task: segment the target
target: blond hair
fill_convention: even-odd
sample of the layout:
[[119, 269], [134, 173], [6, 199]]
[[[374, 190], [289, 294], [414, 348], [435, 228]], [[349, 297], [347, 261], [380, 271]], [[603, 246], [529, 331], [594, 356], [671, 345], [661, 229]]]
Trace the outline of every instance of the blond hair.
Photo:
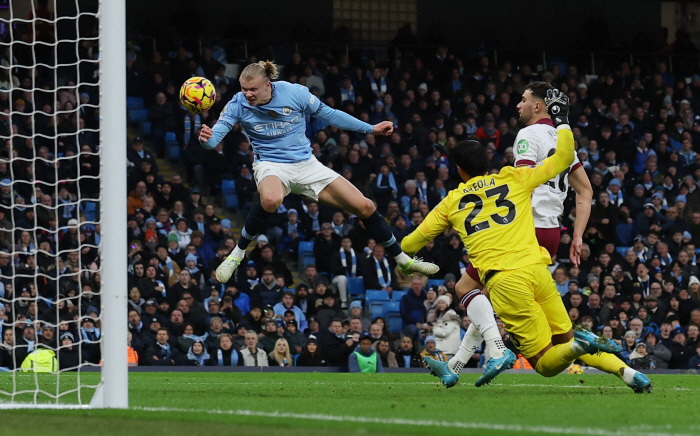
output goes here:
[[271, 80], [277, 79], [279, 75], [278, 73], [276, 64], [271, 61], [267, 60], [251, 64], [245, 67], [240, 76], [240, 79], [248, 81], [257, 77], [265, 77]]
[[[277, 362], [281, 366], [286, 357], [289, 367], [294, 365], [290, 352], [290, 348], [288, 343], [285, 339], [281, 338], [276, 341], [274, 349], [269, 356]], [[281, 343], [284, 343], [286, 346], [286, 350], [284, 355], [280, 355], [277, 350], [277, 346]]]

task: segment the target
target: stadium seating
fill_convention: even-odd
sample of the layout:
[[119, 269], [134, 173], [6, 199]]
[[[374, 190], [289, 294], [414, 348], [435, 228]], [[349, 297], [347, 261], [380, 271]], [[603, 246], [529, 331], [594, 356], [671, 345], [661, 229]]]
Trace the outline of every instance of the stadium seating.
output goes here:
[[392, 301], [396, 302], [400, 302], [401, 298], [408, 293], [408, 291], [394, 290], [391, 295]]
[[239, 204], [237, 195], [236, 190], [235, 180], [223, 180], [221, 188], [222, 198], [222, 203], [224, 208], [227, 209], [236, 210]]
[[168, 154], [168, 159], [172, 161], [176, 161], [180, 159], [180, 154], [181, 149], [179, 144], [177, 141], [176, 136], [174, 132], [166, 132], [165, 138], [167, 154]]
[[622, 246], [620, 247], [616, 247], [616, 251], [621, 255], [624, 257], [629, 249], [633, 247], [626, 246]]
[[299, 257], [306, 256], [308, 255], [313, 256], [314, 241], [303, 241], [299, 243], [298, 252]]
[[445, 285], [444, 284], [444, 280], [440, 279], [429, 279], [427, 285], [427, 287], [428, 289], [433, 286], [437, 286], [437, 287]]
[[403, 328], [402, 321], [400, 313], [400, 302], [385, 302], [383, 305], [383, 318], [385, 319], [387, 326], [389, 330], [392, 334], [399, 334]]
[[383, 307], [384, 303], [390, 301], [388, 292], [381, 290], [365, 290], [365, 308], [369, 310], [371, 315], [372, 319], [378, 316], [382, 316], [383, 312]]
[[354, 300], [359, 299], [363, 299], [365, 294], [364, 279], [360, 277], [354, 278], [348, 278], [348, 296]]

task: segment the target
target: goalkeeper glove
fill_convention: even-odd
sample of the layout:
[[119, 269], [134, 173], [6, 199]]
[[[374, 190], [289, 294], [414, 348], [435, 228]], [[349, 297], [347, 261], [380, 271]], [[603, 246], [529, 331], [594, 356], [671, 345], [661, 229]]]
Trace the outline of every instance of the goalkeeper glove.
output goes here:
[[557, 127], [562, 124], [569, 124], [568, 116], [569, 110], [569, 97], [558, 89], [551, 89], [547, 91], [547, 95], [545, 99], [546, 108], [548, 113], [552, 119], [554, 126]]

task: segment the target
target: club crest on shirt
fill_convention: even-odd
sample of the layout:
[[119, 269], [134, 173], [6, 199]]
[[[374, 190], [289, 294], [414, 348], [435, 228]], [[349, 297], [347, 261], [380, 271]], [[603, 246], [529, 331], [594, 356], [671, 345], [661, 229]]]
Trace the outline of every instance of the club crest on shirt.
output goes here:
[[286, 115], [290, 115], [292, 113], [292, 109], [289, 107], [284, 107], [283, 110], [283, 114]]
[[269, 116], [272, 116], [270, 117], [277, 119], [279, 115], [274, 111], [271, 110], [267, 112]]

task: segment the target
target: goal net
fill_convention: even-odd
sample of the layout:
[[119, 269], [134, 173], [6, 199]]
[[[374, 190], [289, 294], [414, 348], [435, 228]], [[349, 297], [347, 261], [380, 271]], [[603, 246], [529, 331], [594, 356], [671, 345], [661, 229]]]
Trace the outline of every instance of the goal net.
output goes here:
[[126, 337], [126, 157], [123, 145], [126, 138], [124, 0], [10, 0], [8, 9], [0, 10], [0, 220], [0, 407], [127, 407]]

